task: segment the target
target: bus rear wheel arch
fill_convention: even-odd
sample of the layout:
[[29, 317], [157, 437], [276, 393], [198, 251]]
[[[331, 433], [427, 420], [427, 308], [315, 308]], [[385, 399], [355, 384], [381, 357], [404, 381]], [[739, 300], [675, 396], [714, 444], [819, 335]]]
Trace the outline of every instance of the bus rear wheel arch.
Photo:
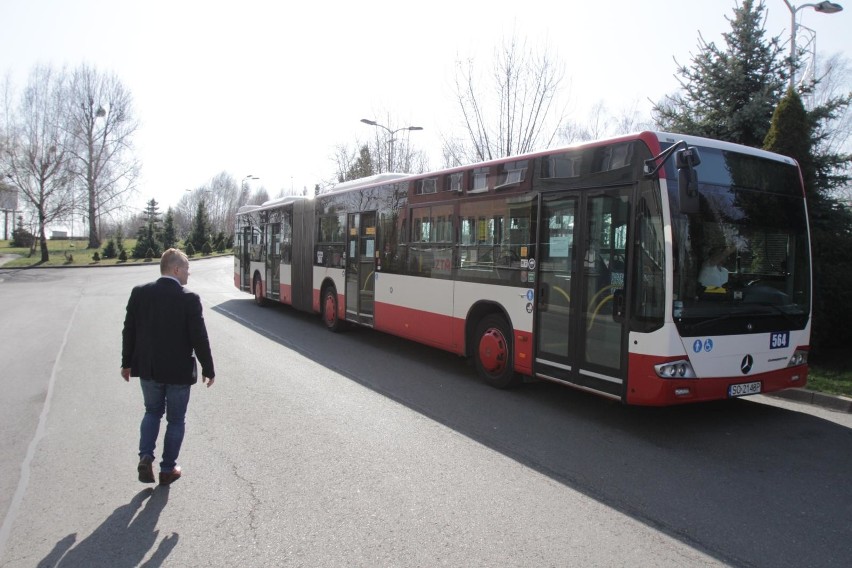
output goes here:
[[475, 365], [479, 376], [488, 384], [494, 387], [503, 389], [513, 387], [521, 383], [520, 377], [514, 370], [513, 356], [512, 329], [504, 317], [496, 314], [489, 314], [480, 320], [476, 327], [472, 348]]

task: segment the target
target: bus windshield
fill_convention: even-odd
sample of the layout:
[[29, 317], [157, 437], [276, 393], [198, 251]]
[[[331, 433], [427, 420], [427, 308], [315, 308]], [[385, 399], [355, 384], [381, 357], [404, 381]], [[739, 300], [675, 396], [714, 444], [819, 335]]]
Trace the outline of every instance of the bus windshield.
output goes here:
[[689, 214], [679, 213], [677, 177], [667, 163], [669, 197], [672, 208], [673, 251], [674, 257], [673, 318], [683, 336], [744, 334], [783, 330], [803, 329], [807, 323], [810, 309], [810, 252], [805, 205], [797, 166], [770, 159], [718, 149], [700, 147], [702, 163], [696, 167], [699, 183], [699, 212]]

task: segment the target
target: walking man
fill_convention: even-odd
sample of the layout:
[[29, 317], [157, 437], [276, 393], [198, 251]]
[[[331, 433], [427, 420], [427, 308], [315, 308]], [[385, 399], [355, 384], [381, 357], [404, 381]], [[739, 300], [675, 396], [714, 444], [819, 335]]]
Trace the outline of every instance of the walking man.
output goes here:
[[189, 400], [191, 386], [197, 382], [196, 357], [201, 366], [202, 380], [209, 388], [214, 382], [214, 366], [199, 296], [185, 288], [189, 275], [189, 262], [187, 256], [177, 249], [171, 248], [163, 253], [160, 263], [161, 277], [154, 282], [134, 287], [129, 298], [123, 330], [121, 375], [128, 383], [131, 376], [140, 378], [145, 410], [140, 429], [138, 476], [142, 483], [155, 482], [153, 467], [155, 448], [162, 416], [166, 414], [167, 424], [160, 463], [159, 482], [167, 486], [181, 477], [181, 469], [177, 462], [185, 431], [185, 416]]

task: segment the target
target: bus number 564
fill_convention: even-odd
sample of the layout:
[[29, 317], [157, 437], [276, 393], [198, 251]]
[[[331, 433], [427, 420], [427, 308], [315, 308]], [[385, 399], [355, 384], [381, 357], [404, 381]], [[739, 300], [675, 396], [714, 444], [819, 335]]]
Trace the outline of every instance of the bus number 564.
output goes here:
[[783, 332], [776, 332], [770, 334], [770, 349], [774, 349], [785, 348], [789, 345], [789, 331]]

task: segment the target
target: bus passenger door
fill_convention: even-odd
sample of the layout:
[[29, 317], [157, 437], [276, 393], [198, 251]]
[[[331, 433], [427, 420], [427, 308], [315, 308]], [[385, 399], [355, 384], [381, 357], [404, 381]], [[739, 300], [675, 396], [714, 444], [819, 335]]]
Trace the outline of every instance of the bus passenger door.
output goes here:
[[348, 214], [347, 252], [346, 265], [346, 319], [367, 325], [373, 325], [374, 305], [375, 273], [376, 212], [371, 212]]
[[577, 384], [620, 398], [623, 394], [624, 377], [622, 370], [625, 360], [626, 323], [625, 310], [625, 277], [629, 212], [630, 186], [586, 193], [582, 230], [582, 251], [578, 317], [577, 355], [578, 371]]
[[575, 318], [572, 313], [575, 309], [572, 298], [576, 298], [577, 279], [576, 256], [579, 195], [543, 195], [540, 209], [541, 215], [538, 225], [537, 249], [537, 294], [535, 327], [536, 347], [535, 372], [551, 379], [569, 382], [576, 368], [571, 340], [575, 334]]
[[245, 227], [241, 236], [241, 242], [239, 248], [239, 256], [241, 268], [241, 272], [240, 289], [244, 291], [251, 292], [250, 259], [250, 246], [252, 242], [252, 235], [253, 231], [251, 227]]
[[537, 248], [538, 292], [535, 329], [536, 343], [535, 374], [544, 378], [565, 382], [614, 397], [621, 398], [623, 381], [622, 375], [624, 327], [624, 273], [630, 188], [576, 192], [542, 196]]
[[281, 250], [281, 227], [280, 223], [272, 223], [267, 226], [266, 245], [267, 243], [266, 268], [266, 280], [267, 284], [266, 293], [266, 297], [271, 299], [280, 300], [280, 272]]

